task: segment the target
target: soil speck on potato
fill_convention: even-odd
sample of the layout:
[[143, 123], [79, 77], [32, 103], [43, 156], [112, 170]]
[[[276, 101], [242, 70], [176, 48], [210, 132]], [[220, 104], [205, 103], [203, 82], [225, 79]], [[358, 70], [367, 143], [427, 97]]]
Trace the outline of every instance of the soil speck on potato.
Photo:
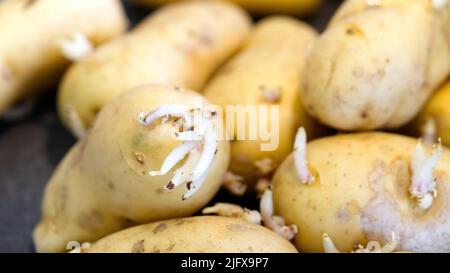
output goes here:
[[135, 152], [134, 155], [137, 162], [141, 164], [141, 165], [145, 163], [145, 158], [144, 154], [137, 152]]

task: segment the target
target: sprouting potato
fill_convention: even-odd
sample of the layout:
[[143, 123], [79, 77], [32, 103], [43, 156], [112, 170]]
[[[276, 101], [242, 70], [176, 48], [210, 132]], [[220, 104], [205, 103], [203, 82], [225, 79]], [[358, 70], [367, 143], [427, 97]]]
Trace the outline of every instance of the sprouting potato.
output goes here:
[[404, 125], [415, 117], [436, 88], [446, 80], [450, 72], [450, 6], [447, 1], [417, 0], [385, 0], [381, 1], [347, 0], [338, 11], [323, 34], [319, 38], [308, 55], [303, 79], [302, 97], [306, 111], [325, 124], [340, 130], [368, 130], [380, 128], [394, 129]]
[[296, 253], [297, 251], [293, 245], [288, 241], [267, 229], [261, 226], [240, 219], [216, 216], [199, 216], [195, 217], [181, 218], [147, 224], [134, 227], [112, 234], [102, 239], [97, 242], [80, 249], [77, 249], [73, 252], [94, 253], [179, 253], [194, 252], [223, 253]]
[[46, 89], [56, 84], [70, 62], [84, 57], [92, 51], [93, 47], [108, 41], [124, 32], [128, 25], [126, 17], [119, 0], [65, 0], [2, 0], [0, 6], [0, 117], [17, 103], [33, 98]]
[[[271, 174], [291, 151], [296, 130], [300, 125], [305, 126], [312, 137], [323, 133], [323, 127], [311, 119], [304, 110], [301, 103], [300, 88], [300, 79], [303, 75], [304, 55], [317, 36], [316, 31], [309, 26], [293, 18], [280, 16], [274, 16], [260, 21], [251, 34], [246, 46], [238, 54], [222, 67], [205, 87], [204, 94], [210, 101], [222, 107], [225, 114], [230, 135], [236, 140], [231, 143], [231, 161], [230, 170], [234, 175], [242, 177], [243, 182], [253, 186], [259, 177], [263, 177]], [[260, 133], [263, 128], [263, 124], [267, 124], [267, 130], [271, 138], [258, 134], [256, 139], [249, 139], [253, 132]], [[252, 109], [258, 110], [258, 120], [251, 120]], [[266, 106], [267, 120], [259, 106]], [[244, 120], [245, 136], [239, 131]], [[228, 122], [236, 120], [234, 124]], [[248, 109], [248, 113], [243, 112]]]
[[347, 252], [352, 251], [356, 245], [365, 245], [370, 241], [376, 241], [381, 246], [390, 243], [394, 234], [396, 244], [395, 251], [430, 252], [450, 252], [450, 174], [447, 169], [450, 164], [450, 151], [438, 144], [433, 148], [427, 148], [417, 139], [394, 134], [373, 132], [354, 134], [344, 134], [316, 140], [306, 144], [306, 138], [303, 131], [299, 131], [297, 145], [292, 156], [288, 157], [275, 174], [273, 180], [273, 195], [275, 211], [284, 218], [287, 224], [295, 224], [300, 231], [295, 237], [295, 244], [301, 252], [323, 252], [323, 235], [327, 234], [334, 240], [336, 250]]
[[220, 188], [223, 176], [229, 165], [229, 142], [221, 139], [219, 128], [222, 121], [221, 115], [209, 108], [209, 103], [198, 93], [175, 88], [152, 85], [127, 92], [107, 104], [101, 112], [91, 131], [74, 146], [59, 165], [48, 183], [43, 199], [42, 218], [34, 232], [34, 241], [38, 252], [51, 252], [64, 251], [67, 243], [71, 241], [86, 242], [93, 242], [104, 236], [130, 226], [166, 219], [191, 215], [205, 206]]
[[248, 15], [238, 7], [230, 3], [219, 1], [187, 1], [166, 6], [158, 10], [142, 22], [130, 33], [101, 47], [87, 58], [71, 67], [65, 76], [59, 90], [58, 99], [58, 110], [63, 123], [77, 136], [82, 136], [92, 124], [98, 112], [109, 100], [130, 89], [147, 84], [165, 84], [200, 91], [207, 80], [216, 69], [241, 46], [248, 34], [251, 24]]

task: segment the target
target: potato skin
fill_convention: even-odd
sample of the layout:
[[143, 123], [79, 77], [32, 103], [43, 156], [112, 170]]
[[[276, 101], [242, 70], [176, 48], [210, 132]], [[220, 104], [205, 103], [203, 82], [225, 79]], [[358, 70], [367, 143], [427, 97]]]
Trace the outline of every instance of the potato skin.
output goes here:
[[305, 107], [310, 114], [329, 126], [343, 130], [367, 130], [379, 128], [397, 128], [411, 121], [434, 91], [446, 78], [450, 71], [450, 30], [449, 15], [450, 5], [441, 10], [436, 10], [431, 6], [432, 1], [414, 0], [392, 0], [382, 1], [382, 7], [369, 7], [366, 0], [348, 0], [343, 5], [308, 55], [302, 92]]
[[98, 45], [108, 41], [122, 33], [126, 30], [128, 23], [120, 2], [116, 0], [68, 0], [64, 1], [58, 0], [5, 0], [0, 2], [0, 36], [3, 40], [0, 44], [0, 116], [10, 107], [19, 101], [33, 96], [57, 83], [60, 77], [70, 62], [62, 53], [58, 46], [58, 41], [78, 32], [83, 33], [93, 45]]
[[220, 141], [216, 155], [204, 184], [194, 196], [182, 202], [182, 196], [187, 187], [183, 185], [167, 193], [164, 188], [173, 175], [172, 171], [163, 176], [148, 176], [149, 171], [159, 170], [165, 158], [180, 142], [171, 137], [172, 122], [155, 126], [141, 126], [138, 120], [139, 112], [155, 110], [159, 105], [174, 103], [194, 107], [202, 98], [199, 94], [174, 88], [147, 86], [128, 92], [107, 104], [101, 112], [90, 133], [78, 142], [63, 160], [51, 178], [46, 188], [43, 201], [42, 218], [34, 232], [34, 241], [38, 252], [50, 252], [63, 251], [68, 241], [94, 241], [106, 235], [132, 225], [176, 217], [189, 216], [207, 204], [220, 188], [223, 176], [228, 166], [229, 158], [229, 141]]
[[112, 234], [94, 243], [86, 252], [91, 253], [189, 253], [195, 252], [214, 253], [296, 253], [297, 251], [291, 243], [270, 230], [258, 225], [239, 219], [215, 216], [199, 216], [193, 217], [175, 219], [152, 223], [134, 227]]
[[145, 20], [130, 33], [100, 48], [88, 58], [70, 68], [64, 78], [59, 91], [58, 102], [58, 110], [64, 124], [76, 135], [80, 134], [73, 116], [80, 120], [82, 127], [89, 128], [92, 124], [100, 108], [111, 99], [132, 88], [145, 84], [161, 84], [176, 85], [196, 91], [200, 91], [208, 78], [224, 61], [240, 47], [246, 37], [250, 27], [250, 21], [247, 15], [238, 7], [223, 1], [190, 1], [166, 6], [157, 11]]
[[448, 202], [450, 195], [450, 177], [448, 171], [450, 160], [450, 151], [445, 149], [444, 154], [434, 172], [437, 182], [438, 194], [432, 207], [424, 213], [415, 210], [409, 196], [411, 173], [409, 169], [411, 156], [417, 143], [417, 139], [393, 134], [379, 133], [362, 133], [328, 137], [310, 142], [307, 147], [307, 159], [309, 164], [319, 175], [318, 181], [312, 185], [303, 185], [297, 177], [293, 163], [293, 157], [289, 156], [276, 173], [273, 180], [274, 205], [278, 214], [284, 217], [289, 224], [297, 224], [300, 232], [295, 236], [295, 244], [301, 252], [323, 252], [322, 237], [323, 233], [329, 234], [339, 250], [349, 252], [358, 244], [366, 245], [368, 241], [378, 241], [383, 244], [389, 242], [391, 233], [395, 232], [398, 243], [398, 250], [418, 252], [448, 252], [450, 243], [449, 239], [450, 213]]
[[411, 133], [417, 136], [421, 136], [423, 132], [423, 127], [430, 117], [434, 123], [436, 131], [435, 132], [436, 137], [441, 139], [443, 144], [450, 147], [450, 82], [448, 82], [432, 96], [430, 100], [426, 104], [417, 118], [410, 124], [406, 127], [404, 131]]
[[[255, 0], [231, 0], [231, 1], [240, 5], [251, 12], [255, 14], [277, 14], [304, 15], [309, 14], [314, 11], [319, 7], [322, 2], [321, 0]], [[180, 0], [132, 0], [132, 2], [141, 5], [152, 7], [156, 5], [160, 5], [169, 3]]]
[[[247, 183], [254, 183], [258, 175], [258, 171], [254, 164], [256, 161], [270, 158], [276, 168], [292, 150], [295, 134], [299, 126], [304, 126], [312, 138], [323, 133], [323, 128], [311, 119], [306, 113], [302, 106], [300, 92], [300, 79], [303, 74], [304, 56], [307, 48], [311, 46], [318, 34], [309, 26], [295, 19], [289, 17], [275, 16], [263, 20], [256, 26], [244, 48], [233, 58], [218, 71], [205, 88], [204, 95], [213, 103], [221, 106], [225, 113], [227, 105], [259, 106], [258, 105], [278, 106], [280, 115], [278, 136], [279, 140], [279, 147], [273, 151], [261, 151], [261, 144], [270, 142], [259, 138], [255, 140], [242, 140], [231, 142], [231, 171], [245, 178]], [[265, 98], [267, 92], [276, 92], [280, 97], [272, 101]], [[250, 123], [248, 115], [246, 121], [248, 133]], [[230, 135], [237, 137], [236, 131], [229, 131]], [[235, 113], [226, 113], [231, 117]]]

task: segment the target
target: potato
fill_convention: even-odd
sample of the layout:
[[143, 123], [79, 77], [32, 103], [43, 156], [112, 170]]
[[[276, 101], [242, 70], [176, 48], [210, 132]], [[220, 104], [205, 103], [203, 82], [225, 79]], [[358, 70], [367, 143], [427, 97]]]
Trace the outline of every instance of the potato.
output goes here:
[[[1, 39], [0, 48], [0, 117], [9, 108], [19, 101], [28, 99], [35, 96], [40, 92], [56, 84], [70, 61], [69, 59], [80, 57], [89, 51], [91, 44], [98, 45], [112, 39], [125, 31], [128, 23], [119, 0], [100, 0], [96, 1], [86, 0], [5, 0], [0, 2], [0, 35]], [[80, 47], [69, 43], [71, 39], [81, 38], [83, 42]], [[64, 43], [68, 38], [69, 42]]]
[[417, 136], [423, 136], [424, 139], [433, 141], [439, 138], [441, 139], [443, 144], [450, 147], [450, 108], [448, 107], [450, 104], [450, 83], [446, 83], [443, 87], [436, 92], [426, 104], [417, 118], [410, 124], [406, 127], [406, 131]]
[[241, 9], [229, 3], [218, 1], [190, 1], [171, 5], [158, 10], [129, 34], [102, 47], [88, 58], [70, 68], [61, 85], [58, 98], [58, 110], [64, 124], [77, 136], [83, 135], [86, 129], [92, 125], [97, 113], [109, 100], [130, 89], [145, 84], [162, 84], [175, 85], [197, 91], [201, 90], [204, 84], [211, 74], [232, 54], [239, 48], [245, 39], [250, 28], [250, 21], [248, 17]]
[[[277, 14], [279, 13], [295, 15], [305, 15], [310, 13], [316, 10], [320, 5], [322, 1], [320, 0], [231, 0], [240, 5], [253, 13], [258, 14]], [[151, 7], [158, 5], [174, 2], [180, 0], [132, 0], [132, 2], [138, 4]]]
[[379, 1], [381, 4], [364, 0], [348, 0], [342, 6], [324, 33], [320, 36], [312, 50], [308, 53], [302, 91], [303, 102], [308, 113], [328, 125], [341, 130], [361, 130], [381, 128], [397, 128], [405, 124], [415, 117], [435, 89], [446, 79], [450, 71], [450, 23], [449, 18], [450, 6], [445, 0], [443, 7], [438, 1], [418, 0], [391, 0]]
[[222, 67], [205, 88], [204, 95], [212, 102], [222, 107], [227, 115], [227, 119], [234, 120], [233, 116], [239, 117], [239, 113], [227, 110], [227, 106], [234, 106], [255, 107], [255, 112], [258, 106], [279, 107], [279, 114], [271, 112], [271, 108], [267, 108], [268, 116], [267, 122], [259, 109], [259, 119], [268, 125], [267, 129], [271, 134], [270, 139], [265, 139], [260, 133], [255, 140], [249, 139], [252, 130], [257, 131], [263, 127], [256, 121], [251, 121], [249, 114], [240, 121], [245, 121], [246, 137], [242, 140], [241, 133], [237, 131], [239, 120], [235, 122], [235, 126], [228, 125], [229, 133], [238, 140], [231, 143], [231, 163], [230, 168], [232, 172], [244, 178], [246, 182], [252, 184], [258, 176], [265, 175], [275, 169], [291, 151], [296, 130], [300, 125], [305, 126], [311, 135], [316, 136], [322, 133], [323, 128], [306, 115], [301, 103], [300, 90], [300, 79], [303, 74], [304, 54], [307, 48], [311, 46], [317, 35], [311, 27], [293, 18], [276, 16], [262, 20], [254, 29], [244, 49]]
[[295, 164], [294, 156], [289, 156], [276, 173], [273, 180], [274, 209], [290, 224], [297, 224], [299, 231], [295, 238], [295, 244], [300, 251], [309, 252], [323, 252], [322, 238], [323, 234], [329, 234], [339, 250], [347, 252], [353, 250], [353, 246], [360, 244], [364, 245], [369, 241], [376, 241], [383, 245], [390, 241], [394, 232], [397, 243], [397, 250], [419, 252], [450, 252], [450, 175], [448, 167], [450, 163], [450, 150], [437, 147], [429, 157], [416, 139], [394, 134], [370, 132], [366, 133], [339, 135], [312, 141], [307, 145], [306, 154], [308, 168], [313, 173], [315, 178], [312, 184], [301, 183], [298, 175], [299, 169]]
[[192, 217], [175, 219], [147, 224], [134, 227], [112, 234], [104, 238], [93, 244], [83, 252], [94, 253], [161, 253], [199, 252], [216, 253], [296, 253], [297, 251], [291, 243], [269, 230], [259, 225], [238, 219], [218, 216], [198, 216]]
[[[59, 165], [48, 183], [43, 199], [42, 218], [34, 232], [34, 241], [38, 252], [50, 252], [63, 251], [68, 241], [94, 241], [104, 236], [129, 226], [166, 219], [191, 215], [207, 204], [219, 189], [229, 161], [229, 143], [220, 139], [211, 128], [222, 122], [219, 114], [214, 116], [193, 121], [188, 113], [190, 109], [208, 109], [208, 102], [198, 94], [191, 91], [152, 85], [127, 92], [107, 104], [101, 112], [91, 131], [75, 145]], [[177, 124], [195, 127], [186, 131], [178, 132]], [[199, 137], [194, 141], [189, 139], [189, 133], [196, 133]], [[188, 158], [183, 165], [177, 164], [188, 153]], [[184, 118], [173, 119], [181, 114]], [[176, 168], [175, 175], [170, 171]], [[163, 116], [162, 123], [157, 120]]]

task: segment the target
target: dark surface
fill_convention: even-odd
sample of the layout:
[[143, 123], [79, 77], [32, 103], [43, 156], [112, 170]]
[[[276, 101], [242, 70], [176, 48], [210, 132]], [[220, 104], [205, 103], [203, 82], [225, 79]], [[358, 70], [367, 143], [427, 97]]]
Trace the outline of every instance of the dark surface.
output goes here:
[[[33, 228], [39, 218], [42, 193], [47, 181], [60, 160], [75, 142], [74, 138], [63, 128], [55, 112], [55, 92], [50, 92], [40, 100], [34, 110], [22, 120], [11, 122], [0, 121], [0, 252], [33, 252], [34, 248], [31, 236]], [[306, 20], [321, 31], [339, 2], [335, 0], [327, 2], [317, 15]], [[149, 12], [126, 5], [128, 15], [135, 24]], [[225, 193], [220, 193], [213, 202], [225, 200], [229, 202], [237, 201], [236, 197], [231, 197]], [[249, 207], [255, 207], [256, 201], [248, 199], [239, 202]]]

